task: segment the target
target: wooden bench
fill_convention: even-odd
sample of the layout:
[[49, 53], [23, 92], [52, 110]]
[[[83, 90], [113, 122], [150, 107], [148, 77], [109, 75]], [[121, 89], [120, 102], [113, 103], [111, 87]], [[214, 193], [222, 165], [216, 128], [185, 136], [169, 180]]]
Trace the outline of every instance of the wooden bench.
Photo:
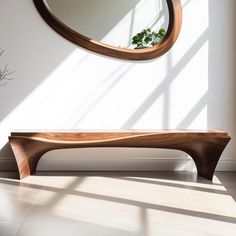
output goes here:
[[43, 154], [51, 150], [59, 149], [74, 148], [107, 147], [124, 147], [147, 148], [157, 148], [182, 150], [191, 156], [196, 165], [199, 176], [212, 180], [215, 169], [219, 159], [223, 151], [231, 138], [226, 132], [220, 130], [206, 131], [166, 130], [130, 130], [126, 131], [83, 131], [43, 132], [12, 132], [9, 137], [9, 141], [15, 156], [17, 162], [20, 179], [35, 174], [38, 162]]

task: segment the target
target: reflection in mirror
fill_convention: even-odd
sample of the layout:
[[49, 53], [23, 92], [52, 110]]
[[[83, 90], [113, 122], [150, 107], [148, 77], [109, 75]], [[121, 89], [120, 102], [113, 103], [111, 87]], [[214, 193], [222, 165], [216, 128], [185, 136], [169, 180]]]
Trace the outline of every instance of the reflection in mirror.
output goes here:
[[148, 60], [160, 57], [168, 51], [174, 44], [178, 38], [182, 23], [182, 11], [181, 0], [89, 0], [33, 0], [34, 3], [39, 13], [46, 22], [51, 27], [62, 36], [81, 47], [100, 54], [126, 60]]
[[[47, 0], [45, 2], [53, 15], [66, 25], [75, 31], [89, 38], [115, 47], [132, 49], [149, 47], [160, 42], [161, 37], [157, 37], [156, 31], [158, 33], [160, 29], [168, 30], [169, 16], [166, 0], [85, 0]], [[147, 37], [143, 37], [142, 35], [144, 43], [138, 46], [132, 38], [145, 29], [150, 29]], [[157, 39], [155, 42], [155, 34]]]

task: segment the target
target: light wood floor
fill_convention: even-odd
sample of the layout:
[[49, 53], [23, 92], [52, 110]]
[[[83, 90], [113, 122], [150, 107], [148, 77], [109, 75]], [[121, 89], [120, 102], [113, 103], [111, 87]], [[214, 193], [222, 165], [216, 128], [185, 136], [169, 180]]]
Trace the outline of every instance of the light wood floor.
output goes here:
[[160, 235], [181, 236], [186, 235], [190, 236], [215, 235], [236, 235], [236, 172], [216, 172], [213, 182], [201, 179], [197, 179], [196, 174], [185, 172], [93, 172], [68, 173], [50, 172], [39, 172], [36, 176], [32, 176], [20, 181], [14, 179], [16, 174], [12, 172], [0, 172], [0, 236], [65, 236], [156, 236]]

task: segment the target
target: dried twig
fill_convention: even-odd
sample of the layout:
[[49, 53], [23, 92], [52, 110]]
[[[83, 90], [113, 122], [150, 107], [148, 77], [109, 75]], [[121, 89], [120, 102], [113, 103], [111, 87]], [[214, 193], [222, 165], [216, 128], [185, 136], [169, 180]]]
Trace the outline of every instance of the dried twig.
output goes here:
[[[0, 86], [2, 86], [6, 84], [7, 84], [8, 81], [14, 79], [10, 77], [9, 76], [16, 72], [12, 71], [9, 71], [8, 68], [8, 64], [6, 64], [2, 70], [0, 67]], [[5, 51], [3, 49], [0, 53], [0, 57]]]

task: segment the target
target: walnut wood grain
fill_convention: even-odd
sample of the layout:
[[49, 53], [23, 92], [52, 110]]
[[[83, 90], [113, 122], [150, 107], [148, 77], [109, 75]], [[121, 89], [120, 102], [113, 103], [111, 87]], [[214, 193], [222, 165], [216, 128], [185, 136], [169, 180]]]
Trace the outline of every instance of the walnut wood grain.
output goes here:
[[66, 25], [55, 16], [48, 7], [43, 0], [33, 0], [34, 3], [38, 11], [41, 16], [49, 26], [62, 36], [68, 40], [80, 46], [93, 52], [112, 57], [125, 60], [132, 60], [136, 61], [141, 60], [148, 60], [156, 58], [161, 56], [169, 50], [173, 46], [177, 39], [180, 32], [181, 27], [182, 23], [182, 11], [181, 0], [166, 0], [168, 8], [169, 14], [169, 23], [168, 27], [167, 32], [163, 40], [158, 44], [150, 48], [140, 49], [130, 49], [115, 47], [95, 40], [87, 37], [72, 29]]
[[212, 180], [215, 169], [219, 159], [223, 151], [231, 138], [226, 132], [218, 130], [212, 131], [189, 131], [179, 130], [147, 131], [108, 131], [104, 132], [100, 131], [80, 131], [48, 132], [14, 132], [8, 137], [17, 162], [20, 179], [33, 174], [36, 172], [37, 165], [42, 155], [51, 150], [73, 148], [107, 147], [125, 147], [148, 148], [174, 149], [183, 151], [190, 155], [195, 162], [199, 176]]

